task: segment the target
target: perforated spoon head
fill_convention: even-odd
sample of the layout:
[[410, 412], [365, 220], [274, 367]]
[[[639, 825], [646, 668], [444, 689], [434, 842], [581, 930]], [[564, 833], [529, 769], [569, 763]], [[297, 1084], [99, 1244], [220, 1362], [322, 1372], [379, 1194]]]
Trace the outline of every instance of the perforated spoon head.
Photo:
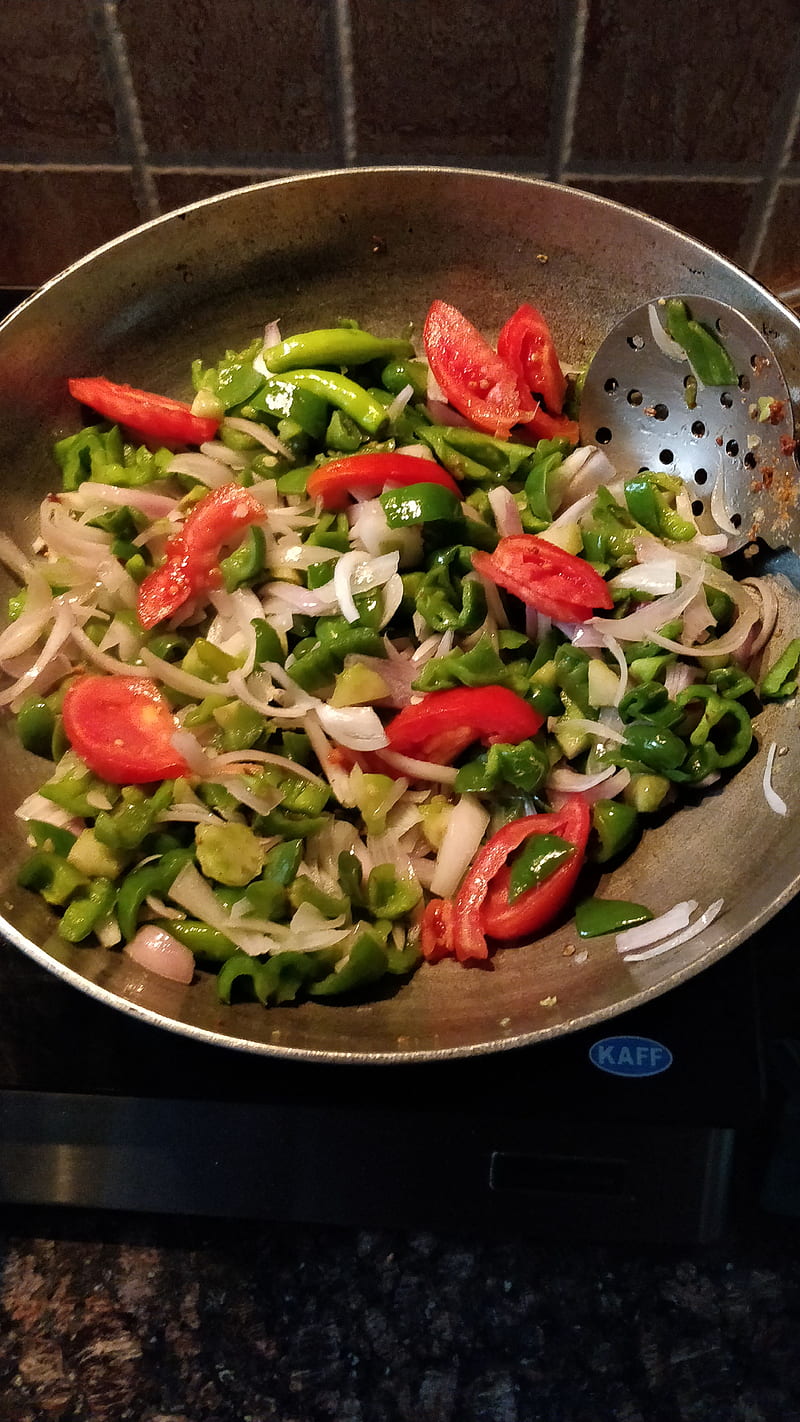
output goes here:
[[653, 335], [653, 318], [663, 326], [664, 297], [636, 308], [623, 318], [602, 342], [590, 365], [581, 397], [580, 425], [582, 442], [602, 445], [619, 474], [627, 477], [646, 469], [680, 475], [690, 490], [695, 514], [704, 532], [714, 526], [710, 503], [753, 540], [761, 539], [775, 549], [788, 547], [800, 555], [800, 480], [795, 452], [794, 421], [788, 386], [774, 353], [765, 337], [749, 320], [723, 302], [706, 297], [678, 294], [677, 299], [686, 302], [692, 317], [720, 337], [738, 374], [738, 383], [725, 386], [694, 386], [689, 360], [679, 361], [665, 353]]

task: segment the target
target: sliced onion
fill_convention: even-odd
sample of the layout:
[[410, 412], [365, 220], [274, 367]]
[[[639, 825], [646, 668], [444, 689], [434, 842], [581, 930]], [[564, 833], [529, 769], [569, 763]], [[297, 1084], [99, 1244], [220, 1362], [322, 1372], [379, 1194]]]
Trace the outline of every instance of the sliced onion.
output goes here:
[[192, 772], [199, 775], [205, 775], [209, 768], [209, 759], [207, 753], [193, 733], [184, 729], [175, 731], [170, 738], [171, 743], [176, 751], [183, 757]]
[[696, 645], [711, 628], [715, 626], [716, 621], [709, 607], [702, 585], [685, 610], [683, 617], [683, 630], [681, 639], [687, 646]]
[[568, 767], [556, 767], [550, 773], [547, 779], [548, 788], [567, 793], [581, 793], [590, 790], [604, 782], [610, 781], [616, 772], [613, 766], [594, 774], [586, 774], [575, 771]]
[[395, 552], [371, 558], [357, 551], [350, 551], [339, 558], [334, 569], [333, 584], [342, 614], [351, 624], [359, 621], [359, 612], [354, 599], [354, 592], [368, 591], [387, 582], [397, 573], [399, 554]]
[[336, 764], [332, 754], [333, 749], [315, 715], [312, 711], [304, 720], [304, 728], [319, 763], [339, 803], [346, 808], [355, 808], [355, 801], [349, 773]]
[[226, 684], [221, 688], [215, 685], [215, 691], [221, 689], [233, 695], [266, 717], [276, 720], [294, 720], [305, 715], [308, 710], [320, 704], [317, 700], [300, 693], [298, 688], [293, 688], [297, 694], [294, 704], [284, 705], [277, 703], [272, 699], [277, 694], [272, 680], [277, 680], [275, 664], [266, 663], [260, 672], [246, 680], [240, 671], [232, 670]]
[[387, 625], [398, 610], [403, 600], [404, 594], [404, 587], [400, 573], [395, 573], [386, 583], [383, 590], [383, 611], [379, 627], [383, 628]]
[[219, 902], [208, 883], [191, 863], [180, 869], [169, 890], [169, 897], [184, 908], [194, 917], [225, 934], [244, 951], [252, 955], [280, 950], [287, 929], [271, 923], [266, 923], [266, 931], [261, 928], [262, 920], [257, 920], [246, 930], [241, 929]]
[[123, 951], [140, 966], [161, 977], [184, 984], [190, 984], [194, 975], [194, 958], [190, 949], [172, 936], [166, 930], [146, 925], [138, 930], [134, 938], [126, 944]]
[[140, 653], [144, 668], [129, 667], [119, 663], [113, 664], [113, 659], [107, 658], [107, 670], [123, 671], [127, 674], [154, 676], [165, 685], [195, 699], [202, 700], [210, 694], [224, 695], [229, 693], [229, 682], [213, 683], [187, 672], [175, 665], [155, 655], [145, 647], [142, 647]]
[[[657, 628], [678, 617], [695, 597], [703, 582], [703, 571], [697, 566], [680, 588], [670, 595], [657, 599], [622, 618], [613, 619], [613, 636], [620, 641], [628, 640], [637, 641], [650, 637]], [[612, 631], [608, 626], [609, 618], [593, 617], [589, 624], [601, 631]]]
[[658, 596], [670, 594], [675, 591], [677, 580], [677, 566], [675, 558], [664, 558], [658, 561], [654, 560], [625, 569], [607, 582], [612, 591], [620, 588], [644, 592]]
[[67, 828], [74, 833], [79, 834], [83, 827], [83, 821], [39, 793], [35, 791], [23, 801], [15, 812], [15, 816], [24, 821], [31, 820], [37, 820], [55, 827]]
[[111, 914], [106, 920], [95, 926], [94, 932], [101, 946], [108, 948], [116, 946], [122, 940], [122, 934], [115, 916]]
[[503, 629], [508, 628], [509, 622], [498, 587], [490, 578], [477, 574], [467, 574], [467, 579], [477, 578], [483, 587], [486, 599], [487, 610], [494, 620], [497, 627]]
[[663, 914], [654, 918], [646, 923], [626, 930], [616, 935], [616, 945], [619, 952], [624, 953], [637, 950], [659, 941], [688, 925], [692, 915], [699, 905], [696, 900], [690, 900], [679, 903]]
[[665, 672], [664, 685], [670, 699], [674, 700], [676, 696], [694, 684], [700, 675], [699, 670], [682, 662], [678, 662], [667, 667]]
[[712, 517], [719, 528], [726, 533], [737, 538], [742, 537], [741, 532], [732, 522], [726, 508], [724, 490], [724, 469], [721, 465], [713, 485], [709, 506]]
[[688, 363], [688, 358], [686, 353], [680, 345], [667, 333], [658, 316], [655, 303], [650, 303], [647, 308], [650, 328], [653, 339], [659, 350], [671, 360], [682, 363]]
[[[335, 583], [325, 584], [322, 588], [310, 590], [295, 584], [279, 581], [275, 581], [269, 584], [269, 588], [263, 604], [264, 611], [268, 616], [275, 605], [288, 607], [294, 611], [305, 615], [318, 616], [330, 611], [336, 604]], [[356, 619], [351, 620], [357, 620], [358, 613], [356, 608]]]
[[494, 516], [498, 533], [503, 537], [523, 534], [523, 529], [519, 509], [513, 494], [506, 486], [498, 486], [491, 489], [488, 494], [488, 500]]
[[167, 472], [187, 475], [197, 480], [209, 488], [216, 488], [230, 481], [230, 467], [225, 464], [202, 453], [190, 452], [176, 455], [167, 467]]
[[[588, 456], [583, 458], [573, 474], [560, 502], [559, 508], [563, 510], [571, 510], [574, 517], [576, 508], [586, 498], [594, 499], [599, 487], [607, 487], [616, 478], [616, 471], [605, 453], [600, 449], [588, 447]], [[556, 477], [562, 479], [567, 475], [569, 462], [584, 450], [579, 449], [572, 452], [556, 472]]]
[[393, 768], [412, 779], [424, 781], [438, 782], [447, 785], [453, 785], [459, 771], [454, 767], [418, 760], [393, 751], [382, 750], [379, 757]]
[[264, 352], [282, 343], [282, 339], [278, 322], [272, 321], [265, 326], [263, 345], [253, 362], [253, 366], [256, 372], [270, 379], [273, 373], [268, 370], [264, 360]]
[[587, 803], [591, 804], [600, 799], [612, 799], [621, 794], [630, 782], [631, 776], [630, 771], [625, 768], [621, 768], [607, 780], [583, 792], [582, 797]]
[[104, 483], [87, 480], [76, 490], [59, 496], [61, 503], [74, 509], [88, 511], [98, 504], [133, 508], [151, 518], [165, 517], [177, 508], [178, 500], [163, 494], [156, 493], [148, 489], [122, 488]]
[[774, 762], [777, 751], [777, 745], [774, 741], [768, 749], [762, 782], [765, 799], [770, 809], [778, 815], [785, 816], [788, 812], [788, 807], [785, 801], [777, 794], [772, 785], [772, 774]]
[[236, 471], [246, 468], [249, 461], [241, 451], [232, 450], [221, 441], [208, 441], [200, 444], [200, 453], [223, 464]]
[[477, 798], [464, 794], [456, 803], [451, 811], [441, 846], [437, 855], [435, 868], [431, 882], [431, 891], [436, 895], [447, 898], [455, 892], [480, 845], [491, 817]]
[[697, 936], [717, 918], [723, 907], [724, 899], [718, 899], [689, 926], [646, 951], [626, 954], [625, 962], [637, 962], [646, 960], [660, 955], [675, 948]]
[[398, 417], [403, 411], [408, 403], [412, 398], [414, 393], [413, 386], [409, 383], [404, 386], [398, 393], [386, 409], [386, 419], [391, 422]]
[[777, 594], [771, 580], [755, 578], [742, 580], [742, 585], [755, 591], [760, 601], [761, 607], [759, 619], [760, 628], [749, 649], [749, 654], [751, 658], [761, 651], [769, 640], [776, 624], [779, 610]]
[[199, 805], [184, 803], [158, 813], [156, 819], [159, 824], [166, 823], [209, 824], [219, 825], [225, 822], [221, 816]]
[[54, 619], [57, 609], [50, 586], [41, 573], [33, 569], [29, 578], [24, 608], [20, 616], [0, 634], [0, 661], [5, 661], [28, 651], [35, 645], [50, 620]]
[[0, 693], [0, 706], [8, 705], [33, 685], [48, 667], [70, 635], [77, 630], [71, 612], [60, 605], [46, 642], [33, 663], [25, 672], [8, 687]]
[[271, 430], [255, 421], [227, 415], [223, 423], [224, 427], [231, 428], [247, 435], [254, 439], [270, 452], [279, 455], [291, 463], [295, 462], [291, 449], [278, 438]]
[[592, 735], [601, 740], [609, 740], [618, 743], [623, 743], [625, 739], [624, 733], [612, 725], [599, 720], [595, 721], [588, 719], [570, 717], [568, 722], [570, 730], [574, 730]]
[[364, 706], [344, 708], [338, 708], [320, 704], [315, 713], [324, 731], [339, 744], [356, 751], [366, 752], [378, 750], [388, 745], [388, 738], [379, 717], [372, 707]]

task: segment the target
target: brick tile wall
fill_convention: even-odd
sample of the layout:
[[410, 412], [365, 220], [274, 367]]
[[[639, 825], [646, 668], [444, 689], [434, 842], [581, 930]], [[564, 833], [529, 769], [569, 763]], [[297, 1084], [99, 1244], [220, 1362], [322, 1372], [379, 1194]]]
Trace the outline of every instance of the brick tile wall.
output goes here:
[[438, 162], [538, 175], [588, 188], [658, 216], [724, 251], [770, 285], [800, 300], [800, 246], [794, 238], [800, 209], [800, 17], [796, 0], [728, 0], [723, 8], [689, 0], [466, 0], [192, 0], [72, 0], [8, 0], [0, 9], [0, 287], [36, 285], [82, 254], [140, 221], [202, 197], [288, 172], [371, 162]]

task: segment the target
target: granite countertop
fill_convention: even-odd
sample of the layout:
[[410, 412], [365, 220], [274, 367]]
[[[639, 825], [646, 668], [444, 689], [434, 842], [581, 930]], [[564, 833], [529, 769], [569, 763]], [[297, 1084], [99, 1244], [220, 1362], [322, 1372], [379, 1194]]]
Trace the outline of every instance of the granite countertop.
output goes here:
[[675, 1422], [800, 1422], [800, 1263], [798, 1222], [772, 1223], [764, 1233], [703, 1249], [593, 1247], [312, 1226], [200, 1222], [147, 1217], [20, 1212], [5, 1216], [0, 1235], [4, 1266], [0, 1328], [1, 1422], [319, 1422]]

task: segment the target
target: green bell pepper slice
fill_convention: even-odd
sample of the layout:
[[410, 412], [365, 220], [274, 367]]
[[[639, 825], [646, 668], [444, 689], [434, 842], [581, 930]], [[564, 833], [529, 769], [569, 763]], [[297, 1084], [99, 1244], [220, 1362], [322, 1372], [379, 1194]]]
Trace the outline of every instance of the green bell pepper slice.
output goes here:
[[787, 699], [797, 692], [800, 667], [800, 638], [792, 639], [783, 652], [762, 679], [759, 690], [762, 701], [775, 701]]
[[645, 471], [626, 480], [624, 487], [626, 504], [631, 515], [646, 529], [656, 537], [672, 541], [687, 541], [695, 538], [696, 530], [695, 525], [678, 515], [670, 500], [684, 487], [682, 479], [675, 475]]
[[596, 863], [606, 863], [627, 849], [634, 839], [638, 825], [638, 817], [637, 808], [618, 800], [599, 799], [592, 804], [592, 821], [593, 837], [591, 849], [591, 856]]
[[402, 488], [389, 490], [379, 495], [379, 501], [384, 511], [388, 525], [392, 529], [407, 527], [435, 521], [457, 519], [460, 514], [459, 498], [444, 486], [428, 483], [408, 485]]
[[124, 939], [127, 943], [135, 936], [139, 909], [149, 894], [161, 897], [167, 895], [174, 879], [182, 868], [194, 859], [194, 848], [182, 848], [167, 852], [157, 861], [140, 866], [127, 875], [119, 889], [117, 899], [117, 919]]
[[[550, 759], [543, 741], [529, 739], [514, 745], [499, 743], [492, 745], [482, 754], [459, 769], [454, 787], [458, 793], [492, 794], [506, 784], [518, 791], [533, 793], [542, 786], [550, 769]], [[535, 836], [536, 841], [542, 836]]]
[[717, 765], [710, 768], [726, 769], [740, 763], [748, 753], [753, 739], [752, 718], [739, 701], [726, 699], [720, 696], [712, 685], [697, 684], [678, 694], [675, 704], [684, 712], [696, 705], [703, 713], [693, 726], [691, 712], [685, 723], [691, 747], [698, 748], [710, 743], [716, 753]]
[[90, 880], [88, 884], [78, 889], [72, 896], [59, 923], [58, 933], [64, 940], [74, 943], [81, 942], [100, 924], [109, 917], [114, 907], [116, 896], [115, 887], [109, 879], [100, 877]]
[[546, 880], [575, 853], [575, 846], [559, 836], [551, 834], [533, 834], [525, 842], [511, 864], [508, 893], [508, 899], [511, 904], [523, 893]]
[[34, 853], [21, 867], [16, 880], [20, 886], [38, 893], [49, 905], [60, 906], [66, 904], [77, 891], [89, 884], [87, 878], [64, 858], [55, 852], [41, 850]]
[[672, 702], [664, 685], [655, 681], [648, 681], [626, 693], [622, 698], [619, 705], [619, 713], [623, 722], [643, 721], [653, 725], [671, 728], [684, 718], [679, 706]]
[[735, 385], [739, 379], [730, 356], [719, 338], [705, 326], [692, 318], [685, 302], [676, 297], [665, 302], [666, 329], [670, 337], [683, 349], [698, 380], [705, 386]]
[[56, 727], [56, 715], [47, 701], [34, 693], [25, 700], [16, 715], [16, 729], [23, 747], [34, 754], [46, 758], [52, 758], [53, 735]]
[[594, 897], [576, 906], [575, 923], [578, 936], [582, 938], [590, 938], [618, 932], [652, 920], [653, 916], [652, 912], [644, 906], [629, 901], [605, 899]]
[[266, 538], [264, 530], [259, 527], [250, 527], [241, 545], [221, 561], [219, 565], [226, 591], [232, 592], [237, 588], [252, 582], [264, 573], [266, 561]]
[[36, 848], [53, 853], [65, 859], [76, 841], [76, 835], [67, 829], [36, 820], [26, 820], [25, 825], [26, 831], [34, 841]]
[[399, 878], [391, 864], [382, 864], [373, 867], [367, 878], [365, 893], [367, 907], [375, 917], [394, 921], [412, 910], [422, 899], [422, 891], [418, 882]]
[[428, 370], [426, 362], [420, 360], [405, 358], [396, 358], [389, 361], [381, 373], [381, 382], [387, 391], [395, 397], [410, 384], [413, 391], [412, 399], [425, 400], [427, 393]]
[[165, 919], [156, 921], [155, 926], [164, 930], [190, 949], [194, 956], [210, 963], [223, 963], [239, 952], [238, 946], [221, 931], [201, 921], [188, 919], [182, 920]]
[[342, 967], [308, 986], [309, 995], [315, 998], [337, 997], [366, 987], [380, 980], [387, 972], [387, 949], [372, 930], [365, 929], [356, 939], [347, 956]]
[[277, 426], [284, 420], [291, 420], [307, 435], [316, 441], [324, 437], [328, 416], [328, 402], [317, 394], [300, 388], [290, 382], [273, 377], [266, 380], [247, 403], [247, 417], [264, 415], [269, 424]]
[[316, 396], [342, 411], [369, 435], [377, 435], [386, 421], [386, 411], [382, 404], [347, 376], [335, 372], [309, 368], [292, 370], [289, 383]]
[[414, 345], [406, 339], [379, 338], [362, 329], [343, 327], [299, 333], [264, 351], [263, 358], [266, 368], [271, 372], [279, 374], [309, 366], [358, 366], [374, 361], [414, 357]]
[[174, 781], [163, 781], [152, 794], [146, 794], [137, 786], [123, 787], [120, 800], [113, 810], [98, 812], [93, 831], [100, 843], [111, 849], [129, 851], [136, 849], [153, 829], [159, 814], [171, 805], [174, 791]]

